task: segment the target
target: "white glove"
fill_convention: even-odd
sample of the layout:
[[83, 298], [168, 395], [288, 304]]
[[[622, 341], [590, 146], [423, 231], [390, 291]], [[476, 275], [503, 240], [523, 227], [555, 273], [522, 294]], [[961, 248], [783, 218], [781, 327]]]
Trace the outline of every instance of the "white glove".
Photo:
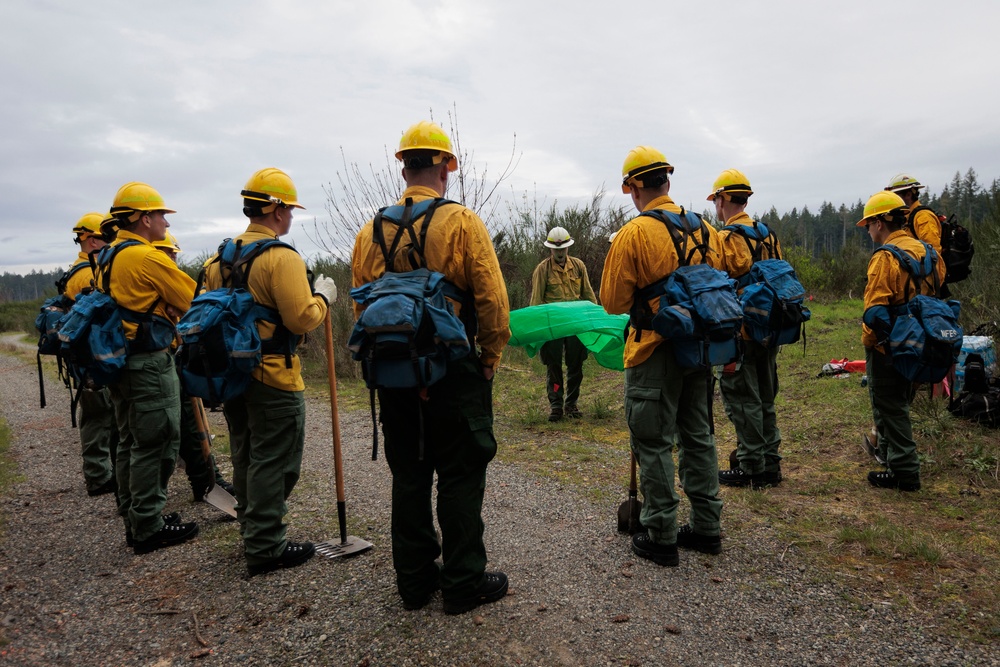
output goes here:
[[313, 289], [315, 294], [322, 296], [326, 301], [329, 306], [337, 300], [337, 288], [333, 279], [320, 274], [315, 280]]

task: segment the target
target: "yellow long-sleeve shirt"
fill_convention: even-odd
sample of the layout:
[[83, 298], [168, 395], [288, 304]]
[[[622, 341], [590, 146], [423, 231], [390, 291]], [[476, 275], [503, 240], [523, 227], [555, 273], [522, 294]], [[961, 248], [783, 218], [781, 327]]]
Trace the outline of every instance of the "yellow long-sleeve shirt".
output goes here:
[[[925, 242], [932, 246], [940, 257], [941, 251], [941, 224], [936, 214], [930, 209], [919, 210], [914, 216], [912, 235], [916, 238]], [[913, 210], [921, 205], [920, 202], [915, 202], [909, 210]]]
[[66, 283], [64, 294], [67, 298], [74, 300], [83, 290], [92, 286], [94, 278], [94, 272], [91, 267], [89, 254], [79, 251], [77, 260], [70, 266], [70, 272], [79, 265], [84, 264], [84, 268], [79, 269]]
[[[482, 220], [472, 210], [457, 204], [441, 204], [434, 213], [426, 235], [425, 256], [428, 269], [442, 273], [458, 289], [471, 293], [474, 301], [478, 326], [477, 341], [481, 349], [479, 362], [494, 369], [499, 365], [502, 351], [510, 337], [508, 296], [506, 286], [490, 236]], [[386, 271], [385, 262], [379, 245], [373, 241], [373, 221], [368, 221], [357, 235], [352, 255], [352, 285], [357, 288], [383, 275]], [[421, 186], [407, 187], [398, 203], [403, 205], [408, 197], [415, 203], [439, 196], [432, 188]], [[406, 238], [400, 245], [395, 270], [404, 271], [413, 269], [403, 259], [410, 244]], [[386, 247], [391, 246], [398, 230], [395, 225], [385, 224], [384, 229]], [[422, 219], [414, 226], [418, 234], [426, 220]], [[355, 303], [355, 315], [359, 317], [363, 308]], [[457, 315], [461, 310], [461, 304], [453, 302]]]
[[579, 258], [567, 256], [565, 264], [561, 266], [550, 256], [541, 262], [534, 271], [532, 277], [532, 293], [529, 305], [535, 305], [580, 300], [588, 300], [597, 304], [597, 299], [589, 279], [586, 266]]
[[[145, 313], [157, 301], [153, 314], [176, 323], [177, 317], [168, 314], [167, 307], [171, 306], [174, 312], [182, 314], [188, 310], [196, 287], [195, 281], [177, 267], [171, 259], [145, 239], [133, 233], [123, 230], [118, 233], [114, 246], [133, 239], [140, 244], [122, 249], [116, 254], [111, 268], [110, 285], [111, 295], [119, 306], [140, 313]], [[131, 340], [135, 339], [137, 324], [123, 320], [126, 337]], [[99, 267], [96, 282], [98, 286], [103, 286], [103, 270]]]
[[[300, 335], [310, 332], [323, 323], [328, 314], [327, 304], [322, 297], [314, 295], [309, 284], [306, 265], [303, 259], [293, 248], [273, 247], [256, 257], [249, 272], [247, 288], [258, 304], [277, 310], [284, 326], [293, 334]], [[261, 365], [253, 371], [253, 378], [268, 386], [287, 391], [302, 391], [305, 387], [301, 372], [301, 363], [298, 355], [292, 354], [289, 368], [284, 354], [265, 354]], [[246, 245], [254, 241], [277, 238], [277, 233], [265, 226], [251, 223], [245, 232], [234, 239]], [[206, 265], [205, 285], [209, 289], [219, 288], [223, 285], [220, 263], [211, 262]], [[275, 325], [259, 320], [257, 325], [260, 338], [269, 339], [274, 335]]]
[[[891, 253], [883, 251], [873, 252], [867, 271], [867, 282], [864, 294], [864, 307], [866, 311], [871, 307], [880, 305], [895, 306], [904, 304], [907, 292], [907, 284], [912, 282], [909, 274]], [[890, 234], [883, 245], [895, 245], [918, 260], [923, 259], [925, 252], [924, 247], [905, 230], [899, 230]], [[874, 347], [877, 342], [877, 336], [867, 325], [862, 324], [862, 344], [867, 347]], [[939, 260], [934, 267], [938, 285], [943, 284], [945, 275], [944, 263]], [[920, 283], [920, 293], [929, 295], [933, 293], [933, 286], [925, 280]], [[916, 292], [911, 285], [909, 292], [910, 297], [916, 296]]]
[[[610, 314], [622, 314], [630, 311], [637, 291], [666, 277], [680, 266], [670, 233], [662, 221], [647, 216], [637, 216], [620, 229], [612, 242], [604, 267], [600, 290], [603, 307]], [[635, 331], [627, 338], [624, 355], [625, 368], [637, 366], [650, 357], [655, 349], [665, 340], [653, 330], [642, 330], [641, 339], [637, 341]], [[723, 269], [723, 263], [717, 231], [705, 224], [702, 229], [707, 230], [709, 251], [703, 261], [714, 268]], [[644, 210], [661, 209], [678, 214], [683, 210], [666, 195], [653, 200]], [[649, 301], [652, 313], [658, 312], [658, 297]], [[695, 264], [702, 263], [701, 254], [695, 253], [691, 261]]]

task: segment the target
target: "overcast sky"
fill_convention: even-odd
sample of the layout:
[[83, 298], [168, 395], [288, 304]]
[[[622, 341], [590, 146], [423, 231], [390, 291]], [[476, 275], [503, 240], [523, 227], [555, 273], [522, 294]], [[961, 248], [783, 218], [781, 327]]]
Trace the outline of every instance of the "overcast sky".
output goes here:
[[184, 251], [196, 255], [246, 228], [239, 192], [252, 172], [273, 165], [290, 173], [308, 210], [298, 212], [289, 239], [309, 257], [317, 252], [303, 231], [326, 219], [324, 187], [343, 170], [341, 151], [349, 162], [380, 167], [409, 125], [430, 115], [446, 126], [448, 109], [457, 106], [463, 147], [493, 174], [506, 164], [516, 132], [520, 163], [503, 190], [562, 204], [579, 202], [605, 187], [611, 204], [628, 203], [618, 188], [623, 158], [637, 144], [653, 144], [676, 168], [671, 193], [678, 202], [700, 211], [715, 176], [726, 167], [744, 170], [755, 189], [749, 212], [863, 200], [904, 170], [939, 192], [955, 172], [975, 168], [985, 184], [1000, 176], [1000, 46], [1000, 3], [987, 1], [835, 2], [619, 2], [532, 0], [205, 1], [5, 0], [0, 32], [0, 147], [0, 272], [63, 267], [76, 256], [70, 230], [82, 213], [107, 210], [120, 184], [139, 180], [156, 187], [176, 214], [168, 217]]

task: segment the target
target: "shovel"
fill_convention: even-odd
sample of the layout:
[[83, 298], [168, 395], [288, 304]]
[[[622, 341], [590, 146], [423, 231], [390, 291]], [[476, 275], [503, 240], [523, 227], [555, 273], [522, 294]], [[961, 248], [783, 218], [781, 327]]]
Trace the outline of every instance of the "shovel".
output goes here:
[[871, 430], [871, 436], [867, 433], [863, 434], [862, 448], [865, 453], [872, 457], [881, 465], [887, 464], [880, 454], [877, 445], [877, 431], [874, 426]]
[[210, 489], [204, 497], [205, 502], [221, 510], [236, 519], [236, 499], [224, 489], [216, 484], [214, 478], [214, 466], [211, 455], [210, 444], [212, 439], [209, 431], [207, 417], [201, 398], [191, 397], [190, 399], [201, 441], [202, 454], [209, 468], [213, 472]]
[[332, 434], [334, 454], [335, 478], [340, 540], [328, 539], [314, 545], [317, 553], [330, 558], [348, 557], [360, 554], [371, 549], [373, 544], [354, 536], [347, 536], [346, 511], [339, 419], [337, 404], [336, 379], [335, 371], [332, 324], [329, 313], [325, 320], [326, 351], [330, 391]]
[[617, 514], [618, 520], [618, 532], [633, 534], [640, 532], [644, 529], [640, 522], [640, 514], [642, 505], [637, 496], [637, 477], [636, 468], [637, 466], [634, 452], [630, 452], [631, 468], [629, 494], [629, 498], [619, 506]]

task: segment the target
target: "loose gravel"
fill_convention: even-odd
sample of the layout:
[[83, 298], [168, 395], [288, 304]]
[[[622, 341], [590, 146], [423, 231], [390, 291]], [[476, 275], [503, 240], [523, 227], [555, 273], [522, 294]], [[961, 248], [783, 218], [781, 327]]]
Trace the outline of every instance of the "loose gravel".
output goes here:
[[[39, 410], [34, 359], [0, 354], [0, 406], [13, 434], [12, 454], [24, 479], [0, 500], [0, 663], [7, 665], [358, 665], [748, 665], [999, 665], [999, 650], [944, 638], [924, 617], [909, 616], [891, 604], [862, 605], [762, 528], [725, 532], [721, 557], [682, 552], [678, 568], [663, 568], [632, 556], [626, 537], [616, 533], [615, 507], [591, 502], [572, 489], [525, 474], [517, 465], [491, 464], [484, 512], [490, 568], [508, 572], [512, 586], [508, 598], [460, 616], [443, 615], [439, 593], [424, 610], [405, 612], [395, 592], [389, 537], [389, 473], [384, 461], [371, 462], [371, 422], [366, 410], [341, 414], [350, 533], [375, 543], [374, 550], [349, 560], [318, 557], [301, 567], [247, 580], [237, 526], [207, 504], [194, 503], [183, 472], [171, 479], [167, 509], [199, 522], [203, 533], [190, 543], [136, 557], [125, 546], [122, 526], [109, 496], [88, 498], [83, 485], [77, 433], [69, 427], [67, 394], [49, 383], [49, 407]], [[338, 536], [328, 399], [308, 399], [306, 451], [301, 482], [289, 501], [289, 537], [317, 541]], [[225, 428], [220, 414], [212, 414], [213, 430]]]

